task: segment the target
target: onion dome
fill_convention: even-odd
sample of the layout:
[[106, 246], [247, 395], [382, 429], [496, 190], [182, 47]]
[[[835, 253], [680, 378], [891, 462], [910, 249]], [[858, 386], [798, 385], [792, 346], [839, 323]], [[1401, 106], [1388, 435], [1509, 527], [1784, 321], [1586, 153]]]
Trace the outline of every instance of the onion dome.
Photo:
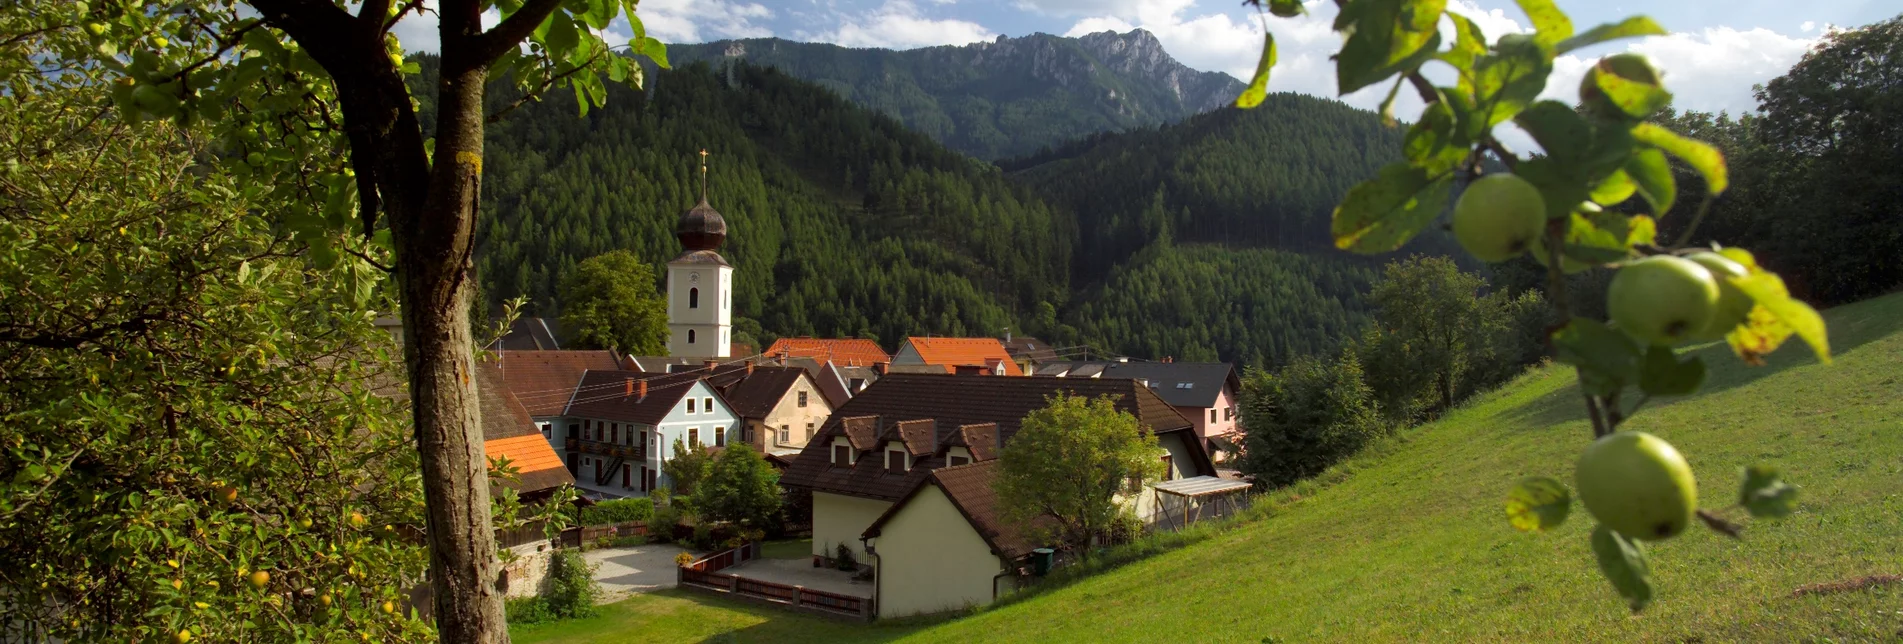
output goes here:
[[723, 243], [727, 233], [727, 226], [722, 216], [703, 198], [695, 206], [682, 214], [676, 226], [676, 235], [686, 251], [715, 250]]

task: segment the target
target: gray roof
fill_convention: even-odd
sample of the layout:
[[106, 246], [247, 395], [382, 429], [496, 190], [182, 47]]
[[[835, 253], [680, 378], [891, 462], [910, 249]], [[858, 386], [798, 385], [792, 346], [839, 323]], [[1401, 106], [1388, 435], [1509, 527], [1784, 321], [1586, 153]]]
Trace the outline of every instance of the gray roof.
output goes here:
[[1087, 377], [1098, 374], [1105, 378], [1129, 378], [1146, 382], [1156, 393], [1172, 406], [1206, 408], [1215, 406], [1217, 397], [1225, 384], [1235, 389], [1241, 388], [1233, 364], [1208, 362], [1134, 362], [1059, 362], [1040, 367], [1039, 374], [1044, 374], [1047, 369], [1054, 373], [1066, 366], [1070, 369], [1066, 377]]

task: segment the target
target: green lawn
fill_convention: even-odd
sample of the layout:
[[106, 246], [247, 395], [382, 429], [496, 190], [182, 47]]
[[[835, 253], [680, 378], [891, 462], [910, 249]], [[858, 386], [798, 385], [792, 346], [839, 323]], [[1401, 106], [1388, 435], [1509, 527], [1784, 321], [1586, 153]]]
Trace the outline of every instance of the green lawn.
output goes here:
[[806, 559], [812, 557], [812, 539], [787, 540], [767, 542], [761, 545], [761, 557], [771, 559]]
[[1577, 505], [1573, 519], [1553, 533], [1528, 536], [1508, 527], [1501, 507], [1506, 490], [1521, 477], [1546, 474], [1570, 482], [1572, 463], [1590, 435], [1569, 368], [1545, 368], [1406, 435], [1404, 445], [1348, 464], [1346, 477], [1272, 516], [1193, 545], [966, 618], [934, 624], [871, 626], [813, 619], [780, 611], [681, 595], [639, 597], [608, 608], [615, 616], [563, 626], [560, 631], [517, 630], [518, 641], [858, 641], [1179, 641], [1452, 640], [1748, 641], [1893, 640], [1903, 637], [1903, 584], [1793, 598], [1797, 587], [1903, 572], [1903, 337], [1903, 296], [1891, 296], [1827, 312], [1838, 364], [1822, 367], [1798, 345], [1780, 350], [1768, 368], [1744, 368], [1720, 345], [1697, 350], [1714, 369], [1702, 395], [1652, 404], [1627, 425], [1663, 436], [1685, 453], [1701, 480], [1701, 505], [1716, 510], [1734, 503], [1740, 466], [1758, 462], [1775, 463], [1804, 488], [1800, 512], [1782, 521], [1751, 522], [1741, 543], [1701, 530], [1651, 547], [1658, 601], [1642, 615], [1632, 617], [1598, 574], [1585, 541], [1593, 522]]

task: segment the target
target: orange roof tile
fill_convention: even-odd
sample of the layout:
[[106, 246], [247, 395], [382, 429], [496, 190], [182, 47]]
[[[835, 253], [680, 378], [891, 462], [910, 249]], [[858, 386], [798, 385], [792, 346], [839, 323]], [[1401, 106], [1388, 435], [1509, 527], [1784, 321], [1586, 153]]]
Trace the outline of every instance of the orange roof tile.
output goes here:
[[1016, 376], [1023, 375], [1000, 341], [994, 338], [959, 338], [913, 337], [907, 340], [926, 364], [941, 365], [952, 365], [1001, 366], [1005, 375]]
[[811, 358], [818, 361], [830, 360], [837, 366], [871, 366], [892, 361], [890, 357], [874, 340], [852, 338], [842, 339], [807, 338], [780, 338], [763, 355], [770, 358], [784, 354], [790, 358]]
[[526, 474], [551, 469], [561, 469], [565, 467], [546, 439], [539, 434], [535, 434], [484, 441], [487, 455], [492, 460], [501, 457], [507, 457], [520, 474]]

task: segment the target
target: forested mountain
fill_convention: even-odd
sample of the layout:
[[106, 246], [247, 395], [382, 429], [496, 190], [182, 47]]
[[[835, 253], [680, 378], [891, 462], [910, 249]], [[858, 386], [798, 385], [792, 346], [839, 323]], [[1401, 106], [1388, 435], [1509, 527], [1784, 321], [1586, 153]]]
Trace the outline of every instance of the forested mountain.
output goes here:
[[489, 128], [477, 267], [489, 300], [528, 295], [534, 314], [557, 314], [556, 284], [580, 259], [623, 247], [658, 265], [679, 253], [672, 222], [699, 197], [698, 149], [711, 151], [711, 201], [731, 225], [725, 255], [737, 268], [737, 330], [763, 342], [780, 335], [871, 336], [890, 346], [913, 334], [999, 335], [1004, 328], [1130, 354], [1271, 364], [1331, 348], [1357, 332], [1367, 317], [1360, 298], [1380, 261], [1325, 249], [1324, 224], [1338, 195], [1379, 166], [1394, 143], [1375, 115], [1325, 101], [1280, 94], [1255, 112], [1224, 110], [1174, 125], [1094, 138], [1040, 158], [1014, 180], [996, 166], [957, 153], [835, 93], [769, 68], [730, 61], [654, 71], [645, 93], [615, 88], [607, 106], [578, 119], [572, 96], [558, 95], [523, 107]]
[[1093, 133], [1174, 121], [1230, 103], [1244, 86], [1226, 73], [1193, 71], [1168, 55], [1152, 33], [1138, 28], [1122, 35], [1107, 31], [1070, 39], [1041, 33], [974, 44], [902, 50], [860, 49], [771, 38], [670, 46], [669, 55], [676, 62], [742, 59], [818, 83], [855, 102], [900, 119], [906, 126], [982, 160], [1022, 155]]

